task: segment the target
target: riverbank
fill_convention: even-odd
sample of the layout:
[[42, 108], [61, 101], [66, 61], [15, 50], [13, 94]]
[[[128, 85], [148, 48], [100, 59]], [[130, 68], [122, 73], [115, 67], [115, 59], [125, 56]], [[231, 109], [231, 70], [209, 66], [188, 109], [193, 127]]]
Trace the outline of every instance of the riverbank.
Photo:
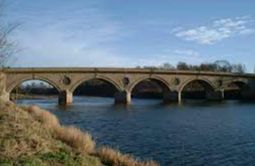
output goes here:
[[157, 164], [152, 161], [141, 161], [135, 158], [130, 155], [122, 154], [120, 152], [107, 147], [97, 147], [90, 134], [85, 133], [74, 127], [70, 126], [62, 126], [54, 115], [36, 106], [24, 107], [19, 107], [11, 102], [4, 102], [0, 101], [0, 150], [0, 165], [34, 165], [38, 166], [51, 165], [71, 165], [98, 166], [102, 165], [113, 166], [156, 166]]
[[58, 95], [41, 95], [27, 94], [13, 94], [13, 92], [10, 96], [11, 101], [12, 100], [23, 99], [45, 99], [54, 98], [58, 98]]

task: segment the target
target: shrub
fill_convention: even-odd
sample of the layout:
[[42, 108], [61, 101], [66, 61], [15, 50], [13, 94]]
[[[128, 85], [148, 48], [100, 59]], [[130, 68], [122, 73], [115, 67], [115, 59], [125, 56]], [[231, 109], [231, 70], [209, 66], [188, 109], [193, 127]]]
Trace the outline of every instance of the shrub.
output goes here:
[[104, 164], [114, 166], [158, 166], [158, 164], [153, 161], [147, 161], [143, 162], [136, 160], [133, 156], [125, 154], [125, 155], [120, 153], [120, 152], [107, 147], [102, 147], [104, 148], [100, 148], [97, 152], [97, 156], [102, 159], [101, 160]]
[[60, 125], [59, 121], [57, 117], [51, 113], [38, 107], [39, 106], [30, 106], [28, 109], [28, 111], [34, 118], [40, 122], [45, 126], [50, 129], [55, 130], [60, 127]]
[[78, 129], [72, 126], [68, 127], [62, 127], [56, 128], [54, 134], [56, 138], [64, 142], [75, 149], [76, 150], [81, 153], [90, 153], [94, 152], [95, 147], [95, 143], [92, 139], [91, 135], [87, 133], [85, 133]]

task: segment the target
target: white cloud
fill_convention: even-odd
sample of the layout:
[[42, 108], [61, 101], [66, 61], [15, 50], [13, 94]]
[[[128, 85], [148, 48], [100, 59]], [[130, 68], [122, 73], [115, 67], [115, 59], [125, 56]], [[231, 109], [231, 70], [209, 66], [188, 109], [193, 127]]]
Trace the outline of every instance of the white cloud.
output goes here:
[[205, 55], [201, 55], [198, 51], [191, 49], [184, 48], [182, 49], [174, 49], [176, 50], [169, 49], [161, 50], [163, 51], [151, 58], [151, 63], [148, 64], [154, 65], [156, 61], [158, 65], [162, 65], [163, 63], [167, 62], [171, 64], [175, 65], [179, 62], [186, 62], [190, 64], [199, 64], [203, 62], [212, 61], [214, 61], [213, 57], [209, 57]]
[[253, 24], [253, 21], [248, 17], [237, 17], [233, 19], [231, 18], [222, 19], [213, 21], [210, 25], [200, 26], [196, 28], [175, 31], [175, 35], [180, 38], [187, 41], [192, 41], [196, 42], [200, 44], [213, 44], [222, 40], [225, 39], [235, 36], [242, 35], [254, 34], [255, 32], [255, 28]]
[[247, 35], [254, 34], [255, 33], [255, 29], [244, 29], [240, 31], [240, 34], [243, 35]]

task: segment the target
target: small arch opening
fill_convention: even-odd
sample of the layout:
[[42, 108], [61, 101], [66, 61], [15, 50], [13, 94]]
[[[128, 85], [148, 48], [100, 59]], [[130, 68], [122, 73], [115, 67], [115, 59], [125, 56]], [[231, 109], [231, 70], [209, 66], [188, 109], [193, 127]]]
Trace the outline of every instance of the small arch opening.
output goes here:
[[53, 100], [57, 100], [59, 92], [58, 91], [53, 85], [46, 81], [40, 80], [27, 80], [20, 83], [14, 88], [11, 90], [10, 95], [10, 100], [15, 101], [19, 103], [22, 103], [27, 102], [31, 104], [35, 102], [32, 100], [47, 100], [51, 99]]
[[234, 81], [236, 82], [231, 82], [224, 90], [224, 98], [228, 100], [239, 100], [244, 99], [245, 92], [249, 91], [249, 87], [248, 84], [245, 83], [240, 81]]
[[184, 86], [182, 92], [181, 91], [182, 99], [196, 99], [200, 100], [207, 99], [207, 95], [212, 92], [214, 91], [213, 87], [207, 82], [203, 80], [193, 80]]
[[95, 100], [109, 103], [114, 103], [114, 97], [116, 92], [118, 92], [118, 90], [116, 86], [110, 82], [103, 79], [97, 78], [93, 79], [92, 79], [85, 81], [75, 88], [74, 93], [73, 91], [74, 98], [74, 102], [81, 101], [85, 101], [83, 100], [90, 101], [95, 101]]

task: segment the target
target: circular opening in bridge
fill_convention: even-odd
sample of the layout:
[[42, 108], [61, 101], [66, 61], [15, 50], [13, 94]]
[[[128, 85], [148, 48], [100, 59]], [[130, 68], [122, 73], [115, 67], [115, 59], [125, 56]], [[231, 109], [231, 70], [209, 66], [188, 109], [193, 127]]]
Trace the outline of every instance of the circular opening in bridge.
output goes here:
[[209, 94], [212, 92], [213, 92], [213, 88], [210, 84], [205, 81], [201, 80], [195, 80], [190, 82], [186, 85], [185, 85], [181, 93], [182, 100], [183, 99], [207, 99]]
[[224, 90], [224, 98], [228, 100], [239, 100], [244, 99], [249, 96], [246, 95], [249, 90], [249, 86], [245, 83], [243, 82], [239, 82], [239, 81], [237, 82], [233, 82], [228, 85]]
[[[57, 100], [58, 96], [58, 91], [54, 86], [49, 83], [45, 81], [39, 80], [29, 80], [25, 81], [16, 86], [11, 92], [10, 97], [11, 100], [15, 100], [19, 103], [23, 103], [32, 104], [36, 103], [37, 104], [41, 104], [37, 102], [39, 102], [42, 100]], [[53, 101], [56, 103], [57, 103], [57, 101]]]
[[90, 79], [92, 80], [85, 81], [77, 87], [74, 91], [73, 95], [75, 96], [74, 98], [74, 102], [78, 102], [95, 103], [114, 103], [114, 97], [116, 92], [118, 91], [116, 87], [111, 83], [105, 80], [101, 79]]
[[163, 82], [156, 79], [145, 79], [135, 85], [131, 93], [132, 98], [139, 99], [153, 99], [160, 100], [161, 103], [164, 96], [164, 94], [166, 94], [171, 91], [169, 89]]

